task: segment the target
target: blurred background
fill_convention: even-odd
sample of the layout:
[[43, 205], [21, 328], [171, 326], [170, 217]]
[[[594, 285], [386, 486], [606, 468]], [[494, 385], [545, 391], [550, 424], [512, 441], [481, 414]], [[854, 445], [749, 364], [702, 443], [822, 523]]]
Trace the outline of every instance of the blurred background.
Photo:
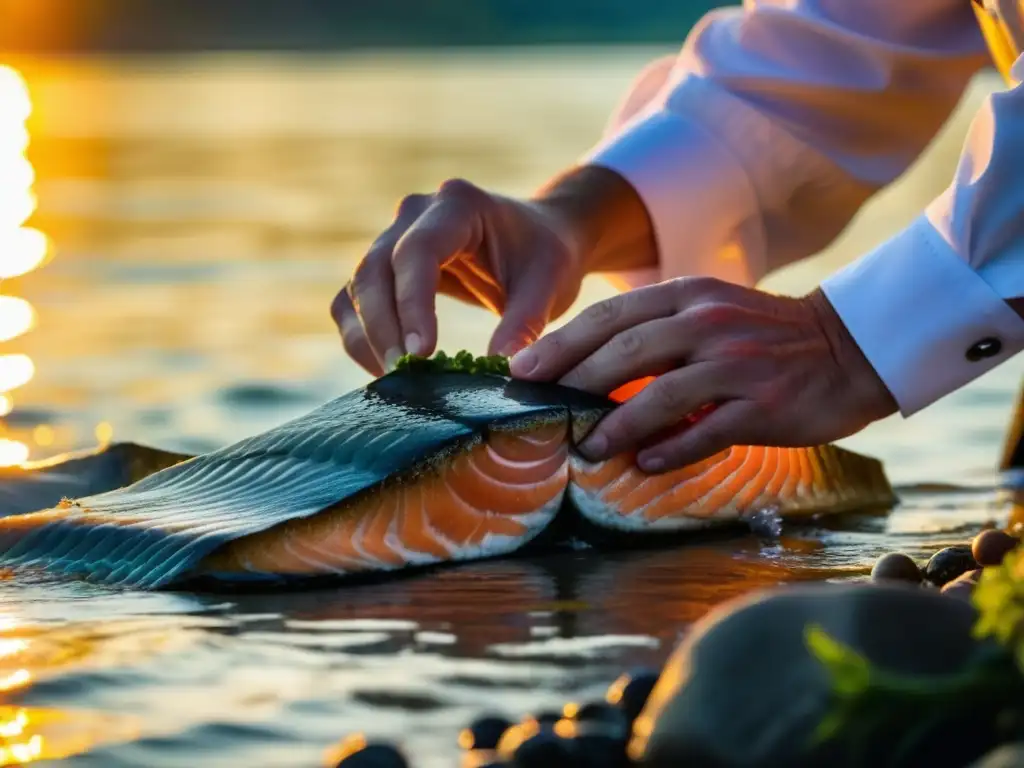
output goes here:
[[[15, 463], [113, 439], [138, 441], [177, 450], [206, 451], [279, 423], [365, 382], [368, 378], [345, 357], [328, 315], [329, 302], [404, 194], [431, 190], [452, 175], [511, 194], [528, 192], [587, 150], [642, 65], [679, 47], [696, 20], [716, 3], [679, 0], [473, 0], [374, 0], [0, 0], [0, 359], [1, 463]], [[887, 420], [850, 443], [892, 462], [894, 478], [989, 476], [1023, 367], [1015, 361], [910, 421]], [[771, 277], [765, 287], [784, 292], [800, 292], [907, 223], [949, 180], [970, 115], [999, 82], [990, 73], [980, 77], [949, 126], [911, 173], [871, 203], [848, 231], [822, 255]], [[442, 346], [484, 351], [494, 318], [442, 299]], [[593, 279], [575, 309], [610, 293], [610, 287]]]

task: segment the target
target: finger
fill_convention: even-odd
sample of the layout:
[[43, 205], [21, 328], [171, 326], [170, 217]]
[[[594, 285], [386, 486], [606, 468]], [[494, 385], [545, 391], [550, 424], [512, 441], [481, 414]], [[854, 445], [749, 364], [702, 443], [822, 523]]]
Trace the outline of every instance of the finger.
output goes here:
[[445, 183], [439, 192], [436, 199], [405, 233], [395, 246], [391, 261], [394, 278], [397, 315], [405, 349], [413, 354], [427, 354], [434, 349], [437, 339], [436, 299], [442, 267], [461, 253], [472, 250], [481, 243], [480, 224], [481, 192], [467, 192], [468, 183]]
[[358, 267], [349, 285], [350, 298], [361, 323], [366, 337], [375, 357], [385, 371], [389, 370], [405, 350], [395, 305], [394, 280], [390, 260], [390, 239], [385, 236], [376, 242]]
[[687, 360], [693, 340], [682, 328], [676, 315], [644, 323], [620, 332], [577, 365], [559, 380], [561, 384], [599, 394], [606, 394], [629, 382], [648, 376], [657, 376], [678, 367]]
[[512, 285], [500, 320], [492, 336], [489, 346], [489, 354], [512, 356], [536, 340], [543, 331], [550, 317], [555, 293], [552, 283], [553, 278], [544, 259], [538, 259], [533, 267]]
[[664, 430], [677, 426], [683, 418], [707, 404], [729, 399], [735, 396], [736, 378], [734, 367], [714, 362], [701, 362], [678, 369], [659, 377], [635, 396], [616, 408], [601, 420], [579, 447], [581, 452], [592, 460], [602, 460], [617, 454], [637, 449], [651, 437]]
[[585, 309], [575, 318], [557, 330], [545, 336], [515, 357], [511, 364], [513, 376], [538, 380], [555, 380], [561, 378], [615, 335], [633, 326], [672, 314], [674, 310], [672, 294], [661, 286], [655, 285], [634, 290], [599, 302]]
[[331, 313], [335, 323], [339, 330], [345, 350], [358, 364], [374, 376], [382, 375], [383, 371], [367, 340], [362, 325], [352, 303], [346, 286], [336, 296], [331, 305]]
[[375, 358], [383, 370], [388, 370], [404, 351], [404, 344], [395, 306], [394, 289], [394, 276], [391, 266], [392, 253], [399, 239], [426, 209], [430, 199], [427, 195], [413, 194], [405, 197], [399, 204], [395, 219], [389, 228], [380, 235], [357, 267], [355, 275], [348, 285], [349, 297], [362, 325], [364, 334]]
[[657, 473], [664, 472], [695, 464], [735, 445], [752, 443], [751, 425], [759, 422], [755, 402], [737, 399], [723, 404], [693, 425], [681, 430], [664, 440], [646, 448], [637, 455], [637, 463], [644, 472]]

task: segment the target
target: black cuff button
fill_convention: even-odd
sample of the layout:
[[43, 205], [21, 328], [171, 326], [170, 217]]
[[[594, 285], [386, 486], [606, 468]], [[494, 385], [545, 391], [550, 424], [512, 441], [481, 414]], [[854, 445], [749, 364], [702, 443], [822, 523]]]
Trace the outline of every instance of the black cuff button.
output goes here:
[[974, 362], [993, 357], [999, 354], [1002, 349], [1002, 343], [998, 338], [992, 337], [987, 337], [978, 341], [967, 350], [965, 356], [968, 361]]

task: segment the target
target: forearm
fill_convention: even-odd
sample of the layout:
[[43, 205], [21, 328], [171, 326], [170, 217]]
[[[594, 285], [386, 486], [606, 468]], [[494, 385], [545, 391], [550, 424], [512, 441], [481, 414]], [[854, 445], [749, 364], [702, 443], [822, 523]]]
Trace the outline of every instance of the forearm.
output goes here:
[[569, 169], [548, 182], [534, 195], [534, 200], [563, 225], [577, 255], [584, 274], [649, 269], [657, 267], [658, 255], [651, 218], [643, 201], [633, 186], [617, 173], [606, 168], [585, 165]]
[[773, 270], [827, 247], [871, 195], [904, 172], [943, 125], [973, 73], [988, 60], [967, 2], [950, 0], [894, 5], [884, 0], [863, 0], [853, 4], [839, 0], [751, 0], [741, 8], [722, 8], [707, 15], [692, 32], [679, 55], [656, 61], [640, 75], [600, 143], [581, 162], [615, 171], [632, 185], [649, 211], [658, 258], [657, 269], [637, 276], [641, 283], [683, 275], [705, 275], [751, 285]]

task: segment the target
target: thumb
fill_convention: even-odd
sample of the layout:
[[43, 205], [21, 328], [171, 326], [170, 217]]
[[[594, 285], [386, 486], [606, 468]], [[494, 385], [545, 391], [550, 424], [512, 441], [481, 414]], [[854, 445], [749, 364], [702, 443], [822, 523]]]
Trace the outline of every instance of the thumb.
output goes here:
[[529, 271], [510, 288], [501, 319], [491, 339], [488, 354], [499, 354], [510, 357], [536, 340], [541, 334], [548, 323], [555, 295], [553, 276], [545, 269], [543, 260], [538, 260], [537, 267]]

